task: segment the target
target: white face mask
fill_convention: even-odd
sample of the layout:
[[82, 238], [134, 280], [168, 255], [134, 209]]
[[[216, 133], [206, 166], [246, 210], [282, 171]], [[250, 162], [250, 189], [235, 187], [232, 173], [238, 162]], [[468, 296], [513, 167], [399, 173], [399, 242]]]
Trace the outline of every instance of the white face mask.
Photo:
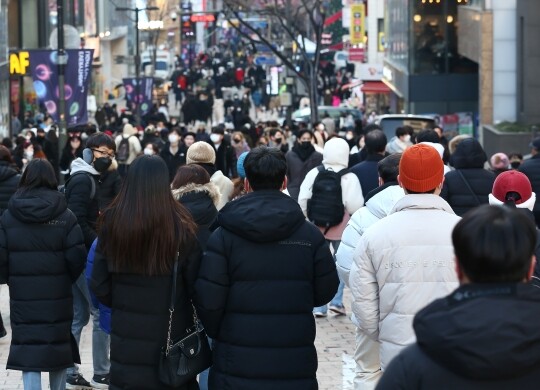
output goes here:
[[173, 144], [178, 142], [179, 140], [179, 136], [175, 134], [172, 134], [168, 136], [168, 138], [169, 142]]
[[219, 143], [221, 140], [221, 136], [220, 134], [212, 133], [210, 136], [211, 141], [214, 143]]
[[409, 135], [405, 135], [403, 139], [404, 142], [409, 142], [411, 138], [411, 136]]
[[145, 148], [144, 150], [144, 154], [147, 155], [154, 155], [154, 150], [149, 148]]
[[32, 150], [28, 150], [30, 151], [25, 151], [24, 153], [26, 157], [31, 158], [33, 157], [34, 153], [34, 151]]
[[352, 140], [354, 137], [355, 136], [351, 133], [347, 133], [345, 137], [347, 140]]

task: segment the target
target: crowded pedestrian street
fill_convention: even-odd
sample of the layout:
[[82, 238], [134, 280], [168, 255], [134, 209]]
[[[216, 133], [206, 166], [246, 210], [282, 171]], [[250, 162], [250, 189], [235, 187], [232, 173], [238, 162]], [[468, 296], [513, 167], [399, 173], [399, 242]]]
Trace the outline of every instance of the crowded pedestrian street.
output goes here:
[[0, 390], [538, 390], [540, 379], [540, 113], [539, 62], [540, 0], [0, 0]]
[[[325, 318], [317, 319], [317, 336], [315, 342], [318, 354], [319, 367], [317, 376], [320, 390], [333, 390], [338, 389], [353, 390], [354, 366], [354, 326], [347, 317], [331, 315]], [[11, 337], [11, 329], [9, 325], [9, 296], [7, 288], [3, 287], [0, 291], [0, 310], [3, 314], [7, 332], [7, 336], [0, 339], [0, 366], [5, 366], [8, 354]], [[81, 370], [85, 377], [92, 377], [92, 342], [91, 337], [92, 331], [91, 327], [86, 327], [81, 338], [80, 350], [82, 361]], [[5, 390], [24, 389], [20, 374], [18, 371], [0, 370], [0, 389]], [[345, 303], [349, 306], [349, 296], [347, 292]]]

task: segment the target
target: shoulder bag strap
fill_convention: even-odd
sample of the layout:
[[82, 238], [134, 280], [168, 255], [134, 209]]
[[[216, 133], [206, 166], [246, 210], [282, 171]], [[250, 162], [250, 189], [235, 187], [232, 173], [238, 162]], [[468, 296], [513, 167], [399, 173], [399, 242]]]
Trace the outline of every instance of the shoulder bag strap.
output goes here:
[[176, 292], [177, 276], [179, 257], [179, 253], [177, 251], [172, 275], [171, 296], [169, 310], [169, 320], [167, 337], [166, 350], [166, 356], [169, 356], [170, 348], [172, 344], [171, 338], [172, 324], [173, 314], [175, 309], [176, 299]]
[[465, 178], [461, 171], [458, 169], [456, 169], [456, 170], [462, 179], [468, 189], [472, 194], [476, 200], [479, 206], [481, 204], [480, 200], [477, 195], [473, 190], [468, 182]]

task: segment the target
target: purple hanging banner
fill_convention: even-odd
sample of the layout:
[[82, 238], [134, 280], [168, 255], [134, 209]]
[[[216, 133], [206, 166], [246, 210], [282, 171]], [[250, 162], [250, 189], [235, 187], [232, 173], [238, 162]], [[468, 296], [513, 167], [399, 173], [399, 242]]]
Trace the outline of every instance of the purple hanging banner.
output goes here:
[[[93, 55], [93, 49], [76, 50], [66, 49], [67, 61], [65, 68], [65, 95], [66, 125], [70, 127], [88, 123], [87, 98], [91, 75], [91, 70]], [[58, 50], [30, 50], [29, 55], [29, 60], [34, 89], [39, 103], [43, 105], [55, 122], [59, 122], [59, 113], [58, 108], [59, 102], [58, 71]]]
[[[139, 79], [135, 78], [123, 78], [123, 82], [126, 93], [126, 100], [132, 104], [133, 111], [136, 111], [137, 104], [141, 103], [141, 115], [147, 114], [150, 110], [152, 104], [153, 90], [153, 77], [140, 77]], [[140, 82], [140, 87], [137, 91], [137, 82]]]

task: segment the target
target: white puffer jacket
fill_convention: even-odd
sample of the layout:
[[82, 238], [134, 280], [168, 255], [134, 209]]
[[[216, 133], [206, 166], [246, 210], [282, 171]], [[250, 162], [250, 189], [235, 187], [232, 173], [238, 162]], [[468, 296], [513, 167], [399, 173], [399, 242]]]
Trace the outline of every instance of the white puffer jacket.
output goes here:
[[352, 309], [358, 321], [359, 328], [367, 335], [381, 343], [380, 352], [381, 367], [383, 370], [402, 349], [416, 341], [412, 325], [414, 315], [429, 303], [448, 294], [458, 286], [454, 263], [454, 254], [451, 239], [452, 230], [460, 219], [452, 210], [448, 203], [438, 196], [429, 194], [415, 194], [405, 196], [396, 203], [390, 214], [366, 230], [354, 252], [349, 281], [353, 297]]
[[365, 206], [356, 211], [352, 216], [342, 235], [342, 240], [336, 255], [338, 272], [342, 280], [348, 285], [350, 271], [353, 260], [353, 253], [366, 229], [389, 214], [396, 202], [406, 195], [400, 185], [393, 185], [386, 188], [372, 197], [366, 202]]

